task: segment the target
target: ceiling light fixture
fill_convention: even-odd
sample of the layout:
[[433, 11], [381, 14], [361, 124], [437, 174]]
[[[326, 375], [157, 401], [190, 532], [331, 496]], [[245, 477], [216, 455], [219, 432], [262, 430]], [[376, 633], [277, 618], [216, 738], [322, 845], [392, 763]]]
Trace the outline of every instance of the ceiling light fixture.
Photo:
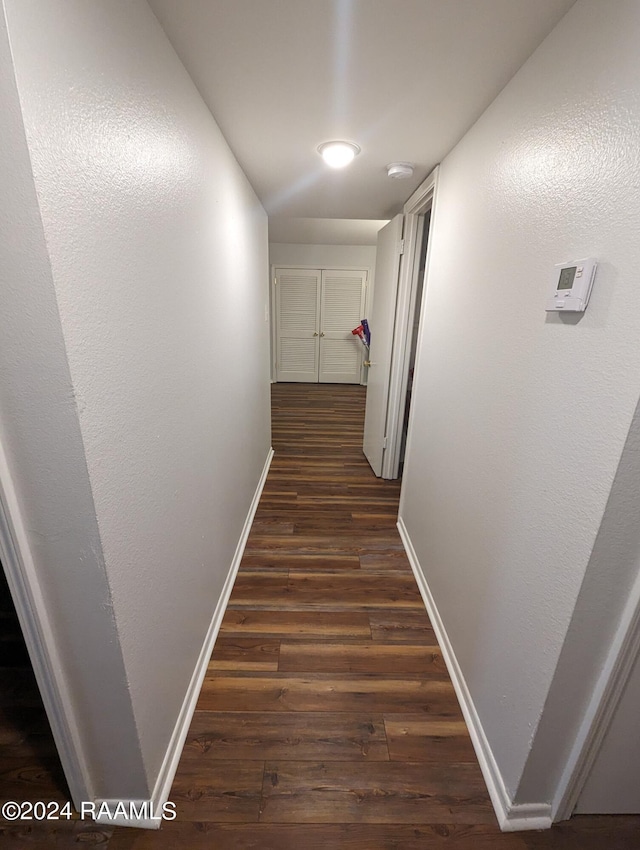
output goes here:
[[329, 166], [333, 168], [342, 168], [351, 163], [355, 157], [362, 150], [359, 146], [353, 143], [344, 141], [329, 141], [318, 146], [318, 151]]
[[387, 171], [388, 177], [395, 179], [405, 179], [409, 178], [413, 175], [414, 169], [413, 164], [406, 162], [398, 162], [387, 165]]

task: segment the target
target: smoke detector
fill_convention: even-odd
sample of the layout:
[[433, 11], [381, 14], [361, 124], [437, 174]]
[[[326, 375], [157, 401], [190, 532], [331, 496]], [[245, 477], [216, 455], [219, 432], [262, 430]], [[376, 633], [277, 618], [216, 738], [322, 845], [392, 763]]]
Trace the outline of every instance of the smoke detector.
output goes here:
[[395, 179], [405, 179], [409, 178], [413, 175], [414, 169], [413, 164], [405, 162], [398, 162], [396, 163], [392, 163], [387, 166], [387, 171], [388, 177]]

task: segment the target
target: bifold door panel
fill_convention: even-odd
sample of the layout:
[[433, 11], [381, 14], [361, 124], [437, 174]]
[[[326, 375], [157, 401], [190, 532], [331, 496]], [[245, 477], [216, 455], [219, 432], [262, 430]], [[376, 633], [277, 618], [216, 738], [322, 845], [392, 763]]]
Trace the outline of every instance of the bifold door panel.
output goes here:
[[276, 309], [277, 313], [276, 376], [277, 381], [300, 382], [317, 382], [319, 370], [319, 327], [321, 284], [321, 270], [291, 269], [277, 269], [276, 274]]
[[323, 270], [322, 275], [322, 289], [320, 325], [321, 329], [320, 348], [319, 382], [336, 383], [359, 383], [361, 378], [362, 354], [362, 343], [350, 332], [360, 324], [363, 314], [363, 304], [365, 273], [361, 271], [339, 271]]
[[276, 357], [276, 380], [282, 381], [341, 383], [360, 383], [362, 356], [362, 344], [351, 332], [360, 322], [363, 315], [366, 275], [364, 270], [276, 269], [276, 310], [277, 332]]

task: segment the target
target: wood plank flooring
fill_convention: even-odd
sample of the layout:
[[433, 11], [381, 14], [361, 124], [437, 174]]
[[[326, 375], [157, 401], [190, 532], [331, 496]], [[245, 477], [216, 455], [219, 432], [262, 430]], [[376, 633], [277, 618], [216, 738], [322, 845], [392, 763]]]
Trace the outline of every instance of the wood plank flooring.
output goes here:
[[537, 850], [541, 848], [639, 848], [640, 819], [575, 819], [544, 834], [500, 834], [458, 703], [395, 526], [400, 484], [376, 479], [361, 451], [365, 389], [356, 386], [276, 384], [272, 391], [273, 443], [276, 452], [195, 713], [171, 795], [179, 815], [155, 834], [116, 828], [109, 850], [150, 850], [166, 848], [237, 850], [466, 850]]
[[[578, 818], [542, 833], [500, 834], [455, 694], [395, 527], [400, 483], [376, 480], [361, 452], [365, 390], [353, 385], [273, 385], [273, 444], [276, 452], [238, 576], [210, 663], [170, 796], [177, 805], [178, 820], [164, 823], [160, 832], [120, 828], [101, 834], [109, 850], [432, 850], [639, 850], [640, 818]], [[91, 835], [26, 834], [18, 838], [0, 830], [0, 847], [71, 846], [91, 842]]]

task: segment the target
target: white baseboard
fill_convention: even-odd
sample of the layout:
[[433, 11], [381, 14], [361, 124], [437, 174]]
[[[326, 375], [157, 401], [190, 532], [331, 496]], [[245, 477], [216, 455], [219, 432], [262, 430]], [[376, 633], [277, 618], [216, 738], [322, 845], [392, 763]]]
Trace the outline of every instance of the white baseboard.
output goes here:
[[531, 830], [542, 830], [551, 828], [553, 823], [552, 816], [552, 807], [550, 803], [529, 803], [517, 804], [509, 802], [504, 820], [498, 822], [503, 832], [509, 832]]
[[[274, 453], [272, 447], [269, 452], [247, 515], [233, 559], [193, 673], [150, 800], [144, 801], [132, 801], [96, 800], [96, 812], [101, 808], [110, 811], [110, 815], [101, 815], [95, 819], [97, 823], [153, 829], [159, 829], [163, 818], [154, 815], [163, 811], [163, 806], [168, 800], [170, 791], [208, 665], [213, 648], [232, 590], [241, 561], [252, 524], [266, 480]], [[132, 805], [139, 811], [141, 806], [146, 805], [146, 811], [151, 813], [151, 817], [130, 819], [126, 814], [117, 814], [117, 803], [123, 803], [127, 813]]]
[[397, 526], [450, 676], [459, 701], [495, 812], [501, 831], [515, 831], [551, 828], [552, 823], [551, 803], [515, 804], [511, 799], [492, 751], [451, 643], [402, 518], [400, 516]]

